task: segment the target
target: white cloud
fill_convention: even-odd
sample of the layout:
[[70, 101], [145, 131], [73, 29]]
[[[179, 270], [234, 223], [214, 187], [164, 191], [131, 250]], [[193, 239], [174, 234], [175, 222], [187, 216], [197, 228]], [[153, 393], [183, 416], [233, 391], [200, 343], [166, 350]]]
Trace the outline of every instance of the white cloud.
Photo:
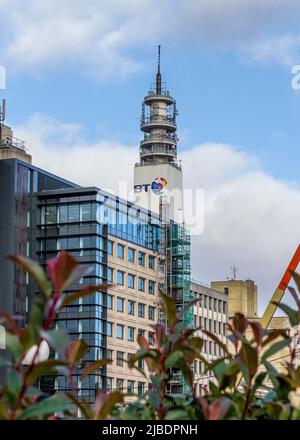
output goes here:
[[[20, 0], [0, 0], [0, 13], [1, 19], [0, 38], [1, 62], [22, 71], [28, 70], [36, 73], [49, 68], [61, 69], [70, 66], [101, 79], [113, 76], [126, 76], [143, 67], [143, 59], [134, 51], [141, 48], [146, 50], [161, 41], [170, 44], [228, 49], [258, 61], [269, 59], [286, 62], [289, 58], [289, 53], [299, 47], [297, 15], [300, 11], [299, 0], [201, 0], [167, 0], [163, 2], [156, 0], [96, 0], [92, 2], [86, 2], [82, 0], [48, 0], [44, 2], [37, 0], [27, 0], [26, 5]], [[274, 48], [272, 39], [274, 34], [279, 42], [279, 56], [275, 57], [277, 47]]]
[[[261, 307], [265, 304], [277, 285], [299, 241], [300, 207], [300, 189], [293, 185], [275, 179], [261, 170], [256, 158], [230, 145], [218, 144], [204, 144], [180, 153], [184, 169], [185, 188], [205, 188], [205, 223], [203, 235], [193, 237], [192, 256], [193, 276], [205, 282], [225, 278], [231, 275], [230, 267], [235, 260], [240, 270], [240, 278], [250, 277], [258, 283], [259, 287]], [[89, 185], [118, 190], [118, 180], [126, 180], [130, 189], [133, 181], [133, 166], [137, 158], [138, 147], [123, 145], [107, 140], [91, 143], [81, 138], [81, 126], [62, 123], [41, 115], [34, 115], [25, 125], [16, 129], [16, 135], [28, 141], [34, 164], [83, 185]], [[53, 137], [54, 126], [60, 136]]]

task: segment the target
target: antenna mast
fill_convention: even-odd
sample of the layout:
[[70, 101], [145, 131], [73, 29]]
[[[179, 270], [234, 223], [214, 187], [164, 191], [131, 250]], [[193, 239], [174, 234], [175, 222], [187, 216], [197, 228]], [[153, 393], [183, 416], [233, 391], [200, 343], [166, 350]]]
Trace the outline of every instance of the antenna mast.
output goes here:
[[161, 81], [160, 64], [160, 51], [161, 47], [162, 46], [158, 45], [158, 65], [156, 79], [156, 94], [159, 95], [161, 94]]
[[234, 262], [232, 267], [231, 268], [233, 275], [233, 280], [236, 280], [237, 273], [239, 270], [240, 269], [236, 267], [235, 262]]

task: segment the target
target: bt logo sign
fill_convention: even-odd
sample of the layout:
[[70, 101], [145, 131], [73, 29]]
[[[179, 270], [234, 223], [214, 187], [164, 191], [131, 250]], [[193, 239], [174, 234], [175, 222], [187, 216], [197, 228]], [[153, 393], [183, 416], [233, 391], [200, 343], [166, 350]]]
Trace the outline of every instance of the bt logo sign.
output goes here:
[[148, 192], [149, 188], [151, 188], [152, 192], [157, 195], [163, 195], [166, 187], [168, 183], [166, 179], [162, 177], [158, 177], [154, 179], [154, 180], [151, 184], [147, 184], [137, 185], [134, 186], [134, 192], [138, 193], [143, 191]]

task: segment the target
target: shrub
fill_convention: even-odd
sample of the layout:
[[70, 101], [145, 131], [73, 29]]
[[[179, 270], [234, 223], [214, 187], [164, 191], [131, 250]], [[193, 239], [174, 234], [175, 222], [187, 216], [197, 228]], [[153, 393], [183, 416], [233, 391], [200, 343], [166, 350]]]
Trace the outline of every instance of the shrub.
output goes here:
[[[62, 309], [79, 298], [90, 295], [96, 291], [105, 289], [109, 285], [91, 285], [66, 296], [63, 292], [88, 273], [89, 269], [78, 264], [75, 259], [63, 250], [59, 256], [47, 262], [47, 273], [35, 262], [23, 257], [12, 257], [15, 263], [23, 268], [35, 282], [39, 290], [34, 299], [28, 323], [24, 328], [20, 328], [12, 317], [1, 313], [1, 322], [6, 328], [6, 343], [9, 356], [1, 351], [0, 365], [6, 369], [6, 380], [0, 391], [0, 419], [72, 419], [81, 418], [99, 420], [107, 418], [161, 420], [276, 419], [300, 419], [300, 368], [296, 364], [297, 352], [290, 335], [285, 330], [264, 330], [258, 322], [246, 319], [242, 314], [237, 313], [228, 325], [228, 338], [235, 350], [231, 350], [212, 333], [201, 329], [186, 328], [183, 319], [186, 309], [176, 313], [176, 303], [163, 294], [161, 298], [167, 324], [158, 323], [153, 326], [155, 346], [151, 346], [143, 336], [138, 336], [139, 350], [129, 362], [128, 368], [135, 368], [145, 375], [138, 367], [139, 360], [145, 360], [149, 373], [149, 389], [144, 396], [138, 396], [129, 403], [126, 395], [118, 391], [98, 390], [93, 406], [82, 400], [78, 401], [76, 387], [72, 381], [75, 368], [81, 367], [81, 380], [110, 363], [107, 358], [88, 363], [83, 360], [89, 348], [84, 340], [69, 340], [68, 336], [62, 329], [55, 329], [55, 319]], [[65, 374], [69, 381], [71, 390], [66, 395], [56, 394], [50, 395], [43, 393], [37, 385], [41, 377]], [[197, 358], [205, 364], [205, 370], [213, 376], [208, 393], [198, 397], [194, 384], [193, 363]], [[197, 335], [200, 331], [220, 346], [223, 356], [210, 364], [202, 355], [203, 338]], [[298, 308], [294, 310], [286, 305], [278, 305], [288, 316], [292, 327], [298, 326], [300, 319], [300, 298], [295, 289], [289, 288]], [[182, 396], [173, 396], [166, 392], [175, 370], [182, 376], [185, 391]], [[271, 358], [285, 347], [289, 347], [290, 354], [285, 362], [285, 372], [280, 372], [272, 365]], [[44, 340], [56, 356], [43, 361]], [[294, 273], [294, 279], [300, 291], [300, 276]], [[186, 307], [193, 306], [193, 302]], [[272, 383], [271, 388], [266, 385]]]

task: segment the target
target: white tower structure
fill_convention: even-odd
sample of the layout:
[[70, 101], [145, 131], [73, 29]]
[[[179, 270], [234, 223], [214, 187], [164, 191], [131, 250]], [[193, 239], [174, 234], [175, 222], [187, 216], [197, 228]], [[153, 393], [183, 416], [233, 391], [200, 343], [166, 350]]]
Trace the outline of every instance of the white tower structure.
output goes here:
[[157, 213], [159, 213], [160, 202], [163, 196], [164, 204], [168, 205], [168, 214], [169, 218], [181, 223], [183, 219], [183, 194], [182, 171], [181, 166], [177, 158], [177, 142], [178, 140], [176, 120], [177, 115], [176, 102], [170, 95], [165, 85], [162, 81], [160, 70], [160, 46], [158, 46], [158, 64], [155, 84], [151, 85], [150, 89], [142, 104], [141, 130], [144, 134], [144, 138], [140, 143], [140, 161], [135, 165], [134, 172], [134, 182], [135, 202], [145, 208]]

